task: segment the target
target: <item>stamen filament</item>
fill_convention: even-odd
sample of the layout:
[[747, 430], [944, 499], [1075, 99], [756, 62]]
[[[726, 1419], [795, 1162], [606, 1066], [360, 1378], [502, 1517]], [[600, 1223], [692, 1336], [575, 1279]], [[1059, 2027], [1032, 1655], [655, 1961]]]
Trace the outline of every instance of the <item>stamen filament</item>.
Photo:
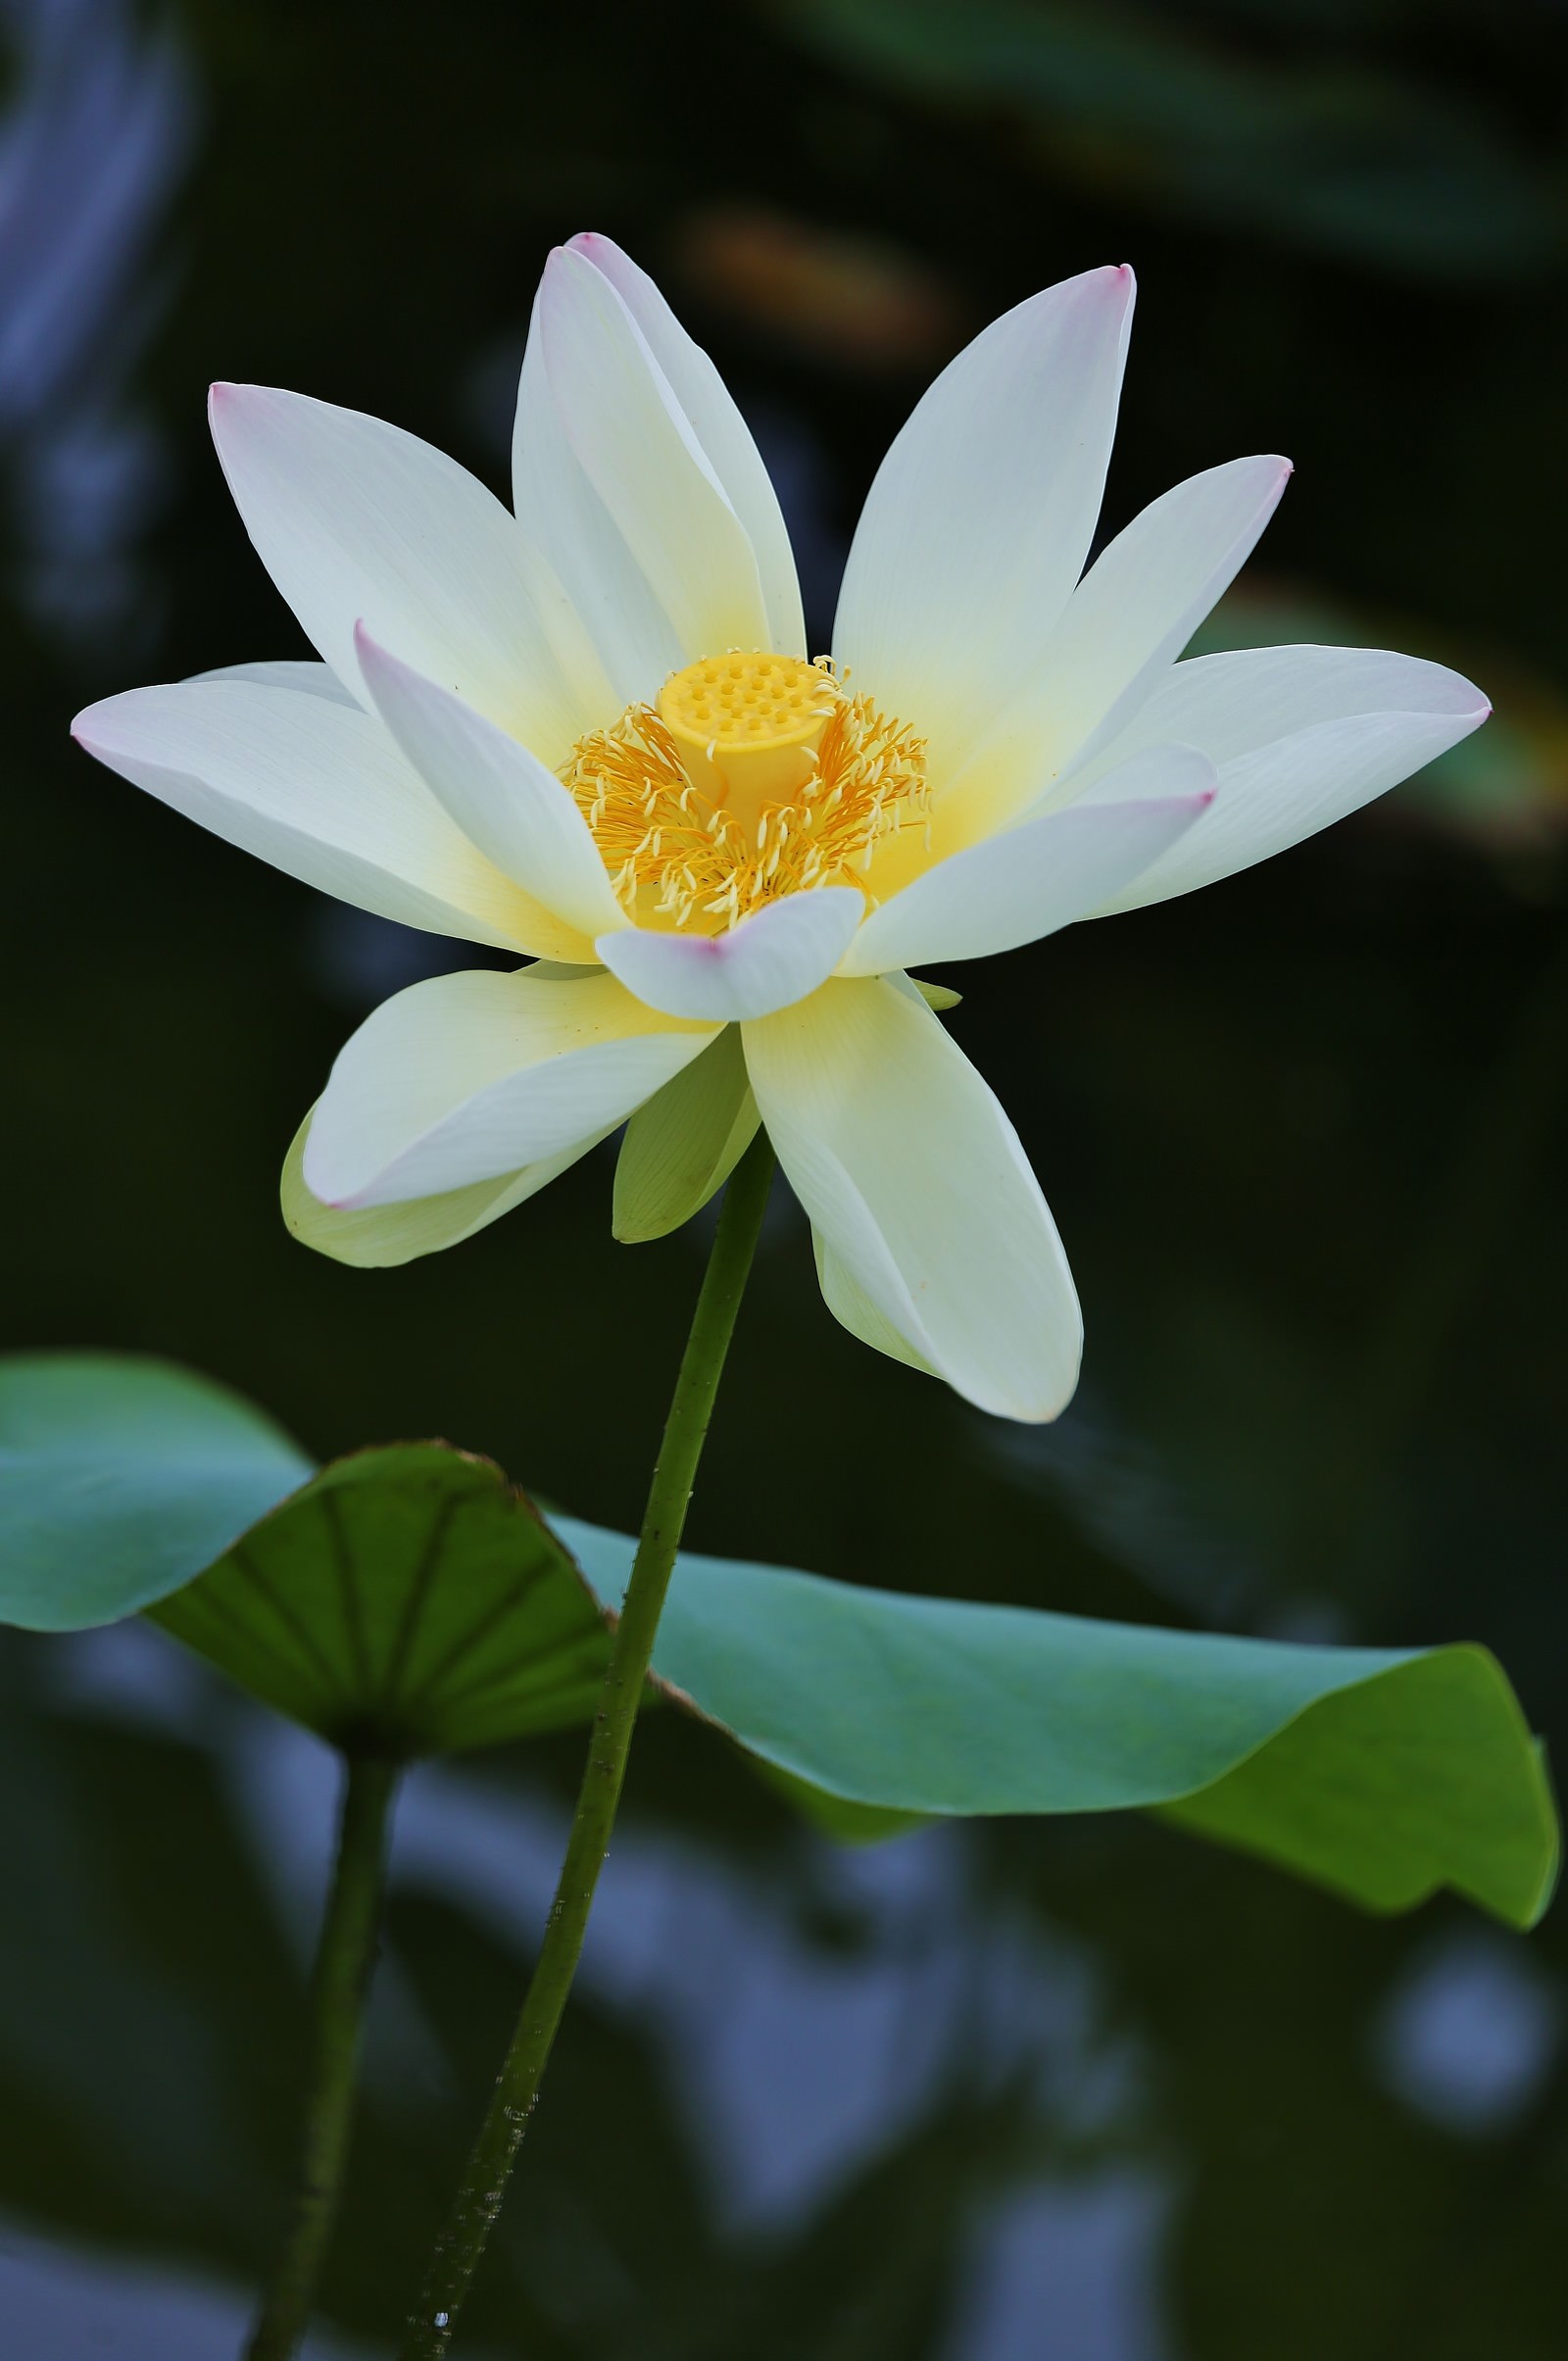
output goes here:
[[[578, 741], [561, 773], [595, 836], [617, 898], [630, 914], [702, 927], [715, 918], [727, 927], [770, 900], [837, 881], [855, 883], [875, 904], [867, 881], [880, 847], [910, 824], [930, 828], [924, 742], [910, 727], [879, 712], [866, 696], [852, 696], [824, 659], [813, 667], [824, 694], [808, 702], [790, 680], [790, 715], [819, 740], [813, 749], [794, 733], [801, 783], [786, 794], [763, 799], [748, 820], [713, 799], [686, 768], [681, 743], [653, 705], [633, 705], [612, 724]], [[708, 788], [723, 773], [720, 790], [732, 804], [754, 754], [768, 757], [777, 743], [749, 722], [750, 735], [718, 734], [707, 743]], [[767, 691], [794, 661], [727, 653], [726, 678], [737, 681], [744, 711], [750, 667], [764, 668]]]

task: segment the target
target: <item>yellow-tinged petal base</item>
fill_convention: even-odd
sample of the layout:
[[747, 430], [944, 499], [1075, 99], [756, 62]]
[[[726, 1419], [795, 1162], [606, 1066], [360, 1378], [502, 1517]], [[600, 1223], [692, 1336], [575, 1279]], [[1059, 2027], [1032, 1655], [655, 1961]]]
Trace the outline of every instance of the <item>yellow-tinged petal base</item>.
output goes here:
[[879, 854], [900, 834], [927, 832], [930, 816], [924, 743], [910, 727], [850, 693], [827, 662], [736, 651], [686, 667], [666, 680], [656, 704], [631, 706], [616, 722], [578, 741], [561, 774], [588, 820], [621, 905], [638, 922], [717, 934], [768, 902], [820, 886], [855, 885], [875, 905], [872, 875]]

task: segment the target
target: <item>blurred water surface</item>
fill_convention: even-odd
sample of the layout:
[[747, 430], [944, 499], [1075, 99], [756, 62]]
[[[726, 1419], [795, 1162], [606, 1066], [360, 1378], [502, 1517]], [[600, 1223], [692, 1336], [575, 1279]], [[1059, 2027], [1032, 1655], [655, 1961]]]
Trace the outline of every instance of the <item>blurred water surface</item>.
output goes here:
[[[1290, 450], [1300, 476], [1213, 645], [1280, 635], [1392, 642], [1458, 662], [1496, 695], [1498, 720], [1434, 777], [1261, 872], [962, 973], [955, 1029], [1014, 1114], [1061, 1220], [1088, 1315], [1085, 1388], [1057, 1429], [1003, 1427], [844, 1338], [817, 1303], [804, 1221], [777, 1198], [691, 1525], [697, 1544], [897, 1586], [1297, 1637], [1491, 1643], [1561, 1754], [1568, 1730], [1562, 1542], [1568, 1237], [1560, 1216], [1568, 1018], [1563, 900], [1564, 174], [1558, 133], [1568, 22], [1545, 4], [1229, 0], [1199, 8], [813, 0], [808, 8], [561, 11], [405, 0], [8, 0], [0, 13], [0, 675], [7, 693], [4, 1300], [9, 1343], [134, 1346], [182, 1356], [257, 1394], [321, 1453], [392, 1436], [449, 1435], [578, 1512], [633, 1524], [704, 1244], [612, 1245], [608, 1151], [527, 1210], [429, 1265], [357, 1275], [295, 1249], [274, 1209], [279, 1157], [346, 1030], [391, 988], [474, 956], [333, 908], [190, 828], [71, 752], [64, 723], [89, 697], [301, 645], [228, 508], [201, 418], [208, 379], [260, 377], [396, 418], [499, 482], [532, 283], [551, 241], [592, 222], [653, 267], [738, 389], [791, 511], [817, 639], [875, 460], [931, 371], [983, 320], [1054, 276], [1129, 256], [1145, 288], [1106, 521], [1192, 470], [1251, 448]], [[1568, 2340], [1568, 1972], [1560, 1912], [1526, 1943], [1443, 1903], [1390, 1926], [1140, 1821], [935, 1829], [860, 1853], [810, 1838], [695, 1726], [648, 1723], [576, 2001], [470, 2321], [475, 2355], [666, 2361], [1545, 2361]], [[0, 2312], [18, 2353], [190, 2359], [231, 2352], [284, 2203], [307, 1955], [331, 1830], [332, 1763], [142, 1628], [0, 1650]], [[500, 2048], [552, 1883], [579, 1750], [567, 1741], [416, 1775], [405, 1798], [348, 2208], [326, 2286], [318, 2361], [384, 2353]]]

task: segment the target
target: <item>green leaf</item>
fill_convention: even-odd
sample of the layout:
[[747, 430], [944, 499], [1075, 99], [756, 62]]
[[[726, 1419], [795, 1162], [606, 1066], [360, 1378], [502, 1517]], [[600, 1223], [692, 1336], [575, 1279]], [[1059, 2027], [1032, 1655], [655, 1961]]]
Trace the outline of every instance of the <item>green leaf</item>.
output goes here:
[[70, 1630], [119, 1619], [200, 1573], [264, 1511], [312, 1473], [312, 1463], [271, 1419], [221, 1386], [168, 1363], [140, 1357], [61, 1353], [0, 1359], [0, 1619], [35, 1630]]
[[1556, 1817], [1543, 1747], [1533, 1741], [1502, 1669], [1486, 1648], [1456, 1646], [1413, 1655], [1370, 1680], [1325, 1690], [1268, 1744], [1208, 1789], [1166, 1808], [1165, 1817], [1197, 1834], [1289, 1863], [1292, 1867], [1382, 1911], [1408, 1909], [1446, 1884], [1512, 1924], [1532, 1926], [1551, 1899], [1559, 1853]]
[[610, 1648], [603, 1618], [564, 1549], [493, 1464], [435, 1443], [396, 1446], [340, 1459], [318, 1473], [268, 1418], [220, 1387], [155, 1359], [62, 1355], [0, 1360], [0, 1619], [42, 1629], [74, 1629], [116, 1620], [141, 1609], [265, 1701], [334, 1742], [403, 1755], [479, 1746], [588, 1719]]
[[759, 1129], [759, 1111], [748, 1082], [739, 1028], [728, 1024], [708, 1049], [633, 1113], [627, 1125], [616, 1165], [612, 1217], [613, 1236], [621, 1243], [646, 1243], [671, 1233], [701, 1209], [723, 1184]]
[[[1196, 1833], [1270, 1858], [1375, 1909], [1404, 1909], [1446, 1884], [1519, 1926], [1540, 1916], [1556, 1872], [1557, 1827], [1545, 1769], [1500, 1668], [1478, 1647], [1411, 1652], [1296, 1647], [875, 1591], [763, 1565], [682, 1555], [655, 1650], [661, 1685], [730, 1734], [815, 1817], [845, 1836], [884, 1833], [913, 1817], [1152, 1809]], [[154, 1360], [58, 1355], [0, 1362], [0, 1618], [52, 1629], [108, 1621], [140, 1608], [264, 1699], [338, 1744], [411, 1754], [485, 1745], [590, 1719], [610, 1646], [604, 1620], [567, 1550], [606, 1601], [618, 1600], [636, 1547], [629, 1538], [563, 1518], [553, 1532], [493, 1465], [437, 1443], [392, 1446], [337, 1461], [316, 1475], [273, 1424], [221, 1389]]]
[[[1375, 1910], [1405, 1909], [1446, 1884], [1511, 1924], [1533, 1924], [1549, 1897], [1557, 1860], [1556, 1818], [1543, 1762], [1500, 1667], [1479, 1647], [1409, 1652], [1321, 1648], [1187, 1633], [861, 1589], [762, 1565], [682, 1554], [665, 1608], [655, 1657], [664, 1679], [776, 1771], [820, 1792], [822, 1815], [853, 1805], [853, 1833], [866, 1833], [865, 1806], [900, 1814], [967, 1815], [1078, 1812], [1155, 1807], [1194, 1831], [1264, 1855]], [[603, 1598], [618, 1599], [633, 1547], [625, 1538], [562, 1518], [557, 1526]]]
[[332, 1463], [255, 1526], [202, 1577], [149, 1609], [152, 1618], [270, 1704], [343, 1747], [409, 1756], [470, 1748], [585, 1722], [593, 1713], [611, 1646], [604, 1618], [559, 1541], [493, 1464], [435, 1443], [374, 1449]]

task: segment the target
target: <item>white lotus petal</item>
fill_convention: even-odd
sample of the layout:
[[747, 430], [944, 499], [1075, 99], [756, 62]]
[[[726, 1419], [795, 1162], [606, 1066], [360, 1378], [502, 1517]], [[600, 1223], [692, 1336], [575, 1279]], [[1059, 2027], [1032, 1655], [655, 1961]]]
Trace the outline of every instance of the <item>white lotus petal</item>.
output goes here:
[[549, 382], [544, 356], [540, 296], [536, 294], [519, 384], [513, 442], [514, 498], [518, 525], [526, 542], [549, 564], [591, 637], [611, 688], [614, 710], [652, 698], [666, 675], [687, 661], [680, 640], [654, 588], [578, 460]]
[[1054, 756], [1061, 764], [1082, 756], [1094, 738], [1104, 744], [1153, 682], [1176, 658], [1242, 567], [1273, 515], [1293, 471], [1288, 459], [1267, 455], [1234, 461], [1190, 478], [1152, 503], [1104, 549], [1073, 595], [1043, 656], [1037, 717], [1050, 716]]
[[1148, 744], [1174, 739], [1202, 748], [1219, 768], [1237, 757], [1324, 722], [1382, 713], [1409, 713], [1475, 722], [1491, 710], [1483, 692], [1457, 672], [1429, 661], [1381, 650], [1314, 645], [1288, 645], [1236, 651], [1188, 660], [1172, 667], [1117, 734], [1086, 766], [1085, 781], [1100, 782], [1113, 765]]
[[345, 684], [359, 685], [352, 633], [363, 617], [378, 642], [556, 762], [584, 730], [602, 724], [614, 711], [613, 694], [564, 594], [500, 502], [452, 459], [387, 422], [279, 389], [219, 384], [211, 397], [212, 430], [229, 486], [258, 552], [314, 644]]
[[1144, 907], [1216, 881], [1287, 849], [1378, 797], [1445, 751], [1486, 717], [1478, 713], [1460, 722], [1429, 714], [1382, 714], [1325, 723], [1227, 762], [1220, 770], [1221, 791], [1214, 811], [1193, 838], [1152, 864], [1136, 882], [1106, 901], [1096, 915]]
[[922, 962], [989, 956], [1032, 942], [1103, 906], [1109, 898], [1127, 887], [1183, 837], [1213, 802], [1216, 775], [1206, 758], [1186, 747], [1158, 747], [1133, 758], [1106, 782], [1106, 798], [1026, 820], [938, 863], [875, 910], [863, 923], [840, 969], [846, 975], [870, 975]]
[[773, 644], [755, 554], [748, 533], [630, 312], [608, 278], [580, 254], [558, 248], [548, 262], [539, 293], [538, 322], [549, 387], [571, 449], [661, 601], [686, 662], [735, 646], [762, 648]]
[[1484, 694], [1461, 675], [1435, 664], [1380, 651], [1306, 647], [1241, 651], [1177, 664], [1086, 774], [1085, 802], [1111, 793], [1113, 767], [1146, 741], [1146, 733], [1175, 734], [1203, 749], [1215, 763], [1220, 789], [1214, 809], [1194, 832], [1104, 907], [1105, 911], [1136, 908], [1207, 884], [1286, 849], [1374, 799], [1470, 733], [1491, 712]]
[[985, 1083], [916, 994], [880, 979], [832, 981], [808, 1001], [744, 1028], [743, 1041], [754, 1092], [784, 1170], [825, 1245], [884, 1320], [948, 1383], [984, 1409], [1029, 1421], [1056, 1416], [1075, 1389], [1082, 1324], [1060, 1241], [1012, 1126]]
[[505, 948], [583, 960], [592, 955], [583, 939], [507, 878], [455, 826], [373, 715], [321, 695], [215, 679], [150, 687], [106, 700], [77, 715], [72, 732], [87, 750], [123, 776], [220, 836], [325, 893], [411, 926]]
[[303, 1169], [304, 1152], [315, 1110], [300, 1126], [286, 1157], [280, 1184], [281, 1208], [287, 1229], [301, 1243], [336, 1260], [359, 1268], [390, 1268], [464, 1241], [536, 1194], [609, 1135], [604, 1131], [573, 1145], [560, 1155], [513, 1173], [442, 1194], [398, 1204], [344, 1210], [322, 1204], [307, 1189]]
[[771, 648], [805, 654], [805, 629], [796, 566], [778, 500], [753, 436], [714, 365], [684, 329], [653, 280], [609, 237], [585, 232], [569, 241], [568, 251], [579, 254], [602, 272], [624, 302], [750, 540], [759, 570]]
[[1113, 432], [1133, 296], [1131, 271], [1102, 269], [1066, 281], [1016, 307], [982, 332], [932, 384], [883, 461], [855, 535], [834, 630], [834, 654], [861, 689], [929, 738], [936, 780], [945, 781], [1028, 678], [1081, 573], [1098, 516]]
[[676, 1016], [720, 1023], [763, 1016], [810, 994], [834, 971], [854, 937], [865, 906], [858, 888], [826, 887], [793, 894], [760, 909], [724, 934], [709, 936], [632, 928], [599, 937], [594, 948], [606, 965], [647, 1006]]
[[231, 681], [320, 696], [331, 702], [357, 709], [362, 703], [325, 663], [303, 660], [264, 660], [209, 669], [190, 678], [200, 682]]
[[525, 969], [513, 974], [463, 972], [414, 985], [376, 1009], [340, 1053], [317, 1109], [304, 1153], [303, 1173], [311, 1194], [331, 1206], [350, 1207], [389, 1204], [459, 1190], [557, 1156], [618, 1122], [703, 1050], [711, 1032], [653, 1014], [602, 970], [564, 977]]
[[586, 819], [566, 787], [524, 747], [464, 703], [387, 653], [362, 628], [355, 643], [367, 689], [392, 736], [456, 824], [496, 865], [568, 924], [589, 937], [626, 923]]
[[[1240, 460], [1191, 478], [1147, 507], [1103, 551], [1075, 592], [1040, 656], [1034, 677], [989, 737], [971, 775], [987, 809], [973, 826], [1002, 825], [1040, 801], [1058, 802], [1071, 795], [1071, 774], [1110, 741], [1177, 657], [1244, 564], [1276, 508], [1292, 472], [1289, 461], [1273, 456]], [[964, 797], [971, 789], [961, 781], [953, 792]]]

